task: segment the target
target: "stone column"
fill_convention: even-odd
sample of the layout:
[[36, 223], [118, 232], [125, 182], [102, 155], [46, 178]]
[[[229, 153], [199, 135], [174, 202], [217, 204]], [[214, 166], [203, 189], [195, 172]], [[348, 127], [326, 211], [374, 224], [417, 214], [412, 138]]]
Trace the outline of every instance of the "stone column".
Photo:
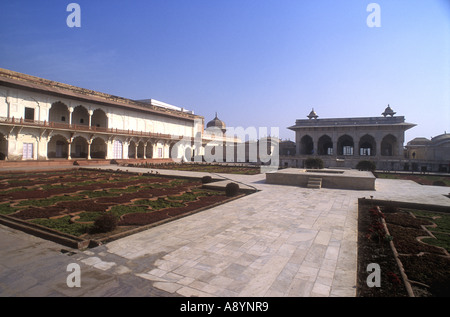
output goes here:
[[72, 141], [70, 141], [72, 140], [68, 141], [68, 160], [72, 159], [71, 158], [71, 145]]
[[87, 159], [90, 160], [91, 158], [91, 148], [92, 140], [88, 140], [87, 143]]
[[331, 134], [330, 139], [331, 137], [332, 147], [332, 155], [333, 157], [337, 157], [337, 135], [336, 131], [333, 131], [329, 134]]
[[314, 156], [318, 156], [319, 155], [318, 150], [318, 137], [316, 132], [312, 132], [314, 133], [311, 133], [313, 144], [313, 154]]
[[403, 159], [404, 157], [403, 142], [404, 144], [404, 133], [399, 132], [397, 137], [398, 149], [398, 153], [397, 153], [400, 159]]
[[89, 117], [89, 129], [91, 129], [92, 121], [92, 119], [93, 111], [91, 110], [88, 111]]
[[69, 112], [69, 125], [72, 125], [72, 119], [74, 108], [72, 107], [70, 107], [68, 108]]

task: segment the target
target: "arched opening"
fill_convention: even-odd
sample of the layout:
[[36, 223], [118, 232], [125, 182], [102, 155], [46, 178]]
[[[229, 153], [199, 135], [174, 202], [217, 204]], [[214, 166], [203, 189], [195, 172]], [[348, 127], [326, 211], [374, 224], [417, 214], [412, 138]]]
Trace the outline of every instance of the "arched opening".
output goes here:
[[396, 152], [397, 146], [397, 140], [393, 135], [389, 134], [382, 139], [381, 146], [381, 155], [384, 156], [393, 156], [397, 155], [397, 150]]
[[362, 137], [361, 138], [359, 142], [359, 155], [364, 156], [375, 156], [376, 154], [376, 142], [374, 138], [370, 135], [367, 134]]
[[146, 158], [153, 158], [153, 144], [151, 142], [147, 142], [146, 151]]
[[6, 138], [3, 134], [0, 133], [0, 160], [6, 160], [6, 159], [8, 155], [8, 142]]
[[93, 113], [91, 120], [91, 125], [92, 127], [101, 128], [108, 128], [108, 119], [105, 112], [104, 111], [100, 109], [96, 109]]
[[338, 140], [338, 155], [351, 156], [354, 154], [354, 142], [352, 137], [348, 135], [342, 135]]
[[128, 148], [128, 158], [136, 158], [136, 143], [134, 141], [130, 141]]
[[172, 142], [169, 145], [169, 158], [179, 158], [179, 155], [181, 158], [182, 153], [180, 153], [180, 148], [182, 147], [181, 145], [175, 146], [177, 144]]
[[313, 154], [314, 149], [313, 142], [312, 138], [308, 135], [306, 135], [302, 137], [300, 141], [300, 154], [303, 155], [309, 155]]
[[318, 141], [318, 154], [321, 155], [333, 155], [333, 143], [331, 139], [328, 135], [324, 135], [320, 137]]
[[49, 111], [49, 122], [61, 123], [65, 123], [69, 124], [70, 120], [70, 113], [68, 107], [63, 103], [59, 101], [54, 103], [53, 103]]
[[50, 140], [48, 143], [47, 150], [47, 157], [50, 158], [68, 158], [68, 142], [66, 138], [60, 135], [54, 135]]
[[144, 144], [143, 142], [139, 142], [137, 149], [137, 158], [144, 158], [145, 151]]
[[71, 157], [74, 158], [87, 158], [88, 152], [88, 144], [86, 139], [80, 136], [74, 138], [71, 145]]
[[195, 153], [194, 152], [193, 148], [189, 145], [187, 145], [184, 149], [184, 160], [187, 161], [193, 161]]
[[72, 124], [79, 125], [84, 125], [88, 126], [89, 124], [89, 115], [88, 110], [84, 107], [80, 105], [76, 107], [75, 107], [73, 112], [72, 115]]
[[102, 138], [98, 137], [92, 141], [90, 150], [91, 158], [96, 159], [105, 159], [107, 154], [107, 147], [106, 143]]

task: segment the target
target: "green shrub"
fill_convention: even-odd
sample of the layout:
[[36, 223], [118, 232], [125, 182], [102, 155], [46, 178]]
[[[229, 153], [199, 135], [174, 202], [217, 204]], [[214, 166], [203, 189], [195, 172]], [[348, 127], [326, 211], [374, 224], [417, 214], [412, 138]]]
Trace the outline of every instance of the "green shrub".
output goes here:
[[312, 169], [322, 169], [324, 168], [324, 164], [322, 159], [318, 158], [309, 158], [305, 160], [304, 165], [305, 163], [305, 168]]
[[235, 183], [228, 183], [226, 186], [226, 196], [229, 197], [236, 196], [239, 191], [239, 185]]
[[93, 231], [95, 232], [104, 233], [112, 231], [117, 227], [118, 219], [118, 217], [111, 213], [105, 213], [97, 218], [94, 223]]
[[373, 162], [365, 160], [358, 162], [357, 166], [356, 164], [356, 169], [360, 170], [361, 171], [371, 171], [371, 172], [375, 171], [376, 167], [376, 164]]
[[202, 184], [211, 183], [212, 181], [212, 177], [210, 176], [203, 176], [201, 180], [202, 182]]

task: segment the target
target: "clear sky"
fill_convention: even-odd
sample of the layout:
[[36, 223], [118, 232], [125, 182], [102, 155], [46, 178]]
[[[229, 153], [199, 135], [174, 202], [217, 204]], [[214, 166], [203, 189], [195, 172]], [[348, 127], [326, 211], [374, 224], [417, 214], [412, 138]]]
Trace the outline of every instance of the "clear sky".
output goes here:
[[[0, 25], [0, 67], [56, 81], [132, 99], [155, 99], [192, 110], [209, 121], [216, 113], [229, 127], [279, 127], [279, 137], [294, 140], [294, 133], [287, 129], [298, 119], [304, 119], [313, 107], [321, 118], [379, 116], [388, 104], [407, 121], [418, 125], [406, 133], [406, 142], [417, 136], [431, 137], [450, 131], [450, 0], [138, 0], [81, 0], [77, 1], [47, 0], [35, 1], [15, 0], [2, 2]], [[70, 2], [79, 3], [81, 10], [81, 27], [68, 28], [66, 20], [70, 13], [65, 10]], [[367, 6], [374, 1], [380, 8], [380, 27], [369, 27]]]

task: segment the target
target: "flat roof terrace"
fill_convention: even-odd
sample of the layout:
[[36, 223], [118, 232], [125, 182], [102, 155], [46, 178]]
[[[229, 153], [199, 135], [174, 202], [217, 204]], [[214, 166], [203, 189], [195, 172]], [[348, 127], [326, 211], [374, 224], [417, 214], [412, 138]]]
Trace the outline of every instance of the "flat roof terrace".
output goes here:
[[399, 116], [395, 117], [366, 117], [344, 118], [337, 118], [315, 119], [297, 119], [294, 126], [289, 127], [289, 129], [293, 130], [301, 128], [310, 127], [331, 127], [358, 126], [367, 126], [390, 125], [403, 125], [409, 128], [415, 126], [415, 124], [407, 123], [404, 116]]
[[271, 184], [286, 185], [303, 187], [307, 187], [311, 180], [315, 180], [320, 179], [321, 187], [327, 188], [340, 189], [363, 190], [375, 190], [375, 176], [370, 172], [354, 170], [326, 169], [308, 169], [288, 168], [266, 174], [266, 183]]

